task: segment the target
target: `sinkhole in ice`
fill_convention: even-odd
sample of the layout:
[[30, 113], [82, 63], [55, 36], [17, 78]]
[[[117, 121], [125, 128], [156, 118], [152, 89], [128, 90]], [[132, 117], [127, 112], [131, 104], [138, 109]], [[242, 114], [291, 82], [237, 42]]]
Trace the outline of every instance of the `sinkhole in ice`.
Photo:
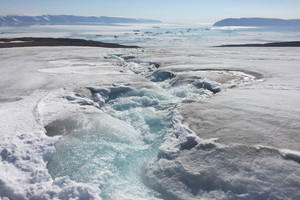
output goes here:
[[164, 74], [157, 79], [157, 73], [153, 73], [153, 76], [145, 76], [152, 82], [152, 87], [146, 87], [138, 90], [134, 89], [121, 90], [106, 98], [105, 105], [102, 105], [100, 114], [80, 115], [77, 120], [81, 120], [80, 126], [75, 129], [56, 144], [56, 151], [52, 156], [47, 165], [49, 172], [53, 178], [64, 176], [68, 176], [73, 180], [80, 182], [97, 184], [101, 190], [100, 196], [104, 199], [161, 199], [160, 195], [143, 184], [143, 167], [153, 158], [158, 154], [159, 148], [163, 141], [165, 136], [172, 125], [170, 118], [171, 112], [180, 102], [187, 101], [197, 101], [212, 95], [212, 91], [197, 86], [189, 83], [176, 85], [171, 84], [171, 77]]

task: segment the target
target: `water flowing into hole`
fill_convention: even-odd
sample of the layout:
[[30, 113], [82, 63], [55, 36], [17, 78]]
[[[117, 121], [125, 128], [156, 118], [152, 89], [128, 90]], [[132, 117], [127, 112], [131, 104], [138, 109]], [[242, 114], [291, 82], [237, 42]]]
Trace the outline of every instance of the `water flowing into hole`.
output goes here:
[[[63, 176], [68, 176], [77, 182], [94, 183], [100, 186], [101, 192], [101, 197], [106, 200], [113, 199], [161, 199], [161, 196], [156, 192], [146, 187], [143, 183], [143, 166], [158, 154], [159, 148], [163, 142], [168, 130], [172, 128], [171, 118], [170, 115], [175, 106], [184, 101], [198, 101], [215, 93], [204, 87], [205, 83], [194, 82], [197, 84], [193, 84], [184, 81], [180, 84], [176, 84], [172, 83], [172, 79], [175, 75], [169, 72], [155, 72], [150, 76], [148, 72], [152, 72], [154, 68], [152, 64], [144, 70], [145, 64], [140, 65], [136, 63], [124, 63], [125, 67], [148, 78], [152, 83], [152, 87], [145, 87], [141, 89], [128, 88], [124, 89], [116, 90], [117, 92], [107, 94], [105, 104], [101, 108], [101, 113], [88, 115], [80, 114], [73, 117], [72, 121], [80, 121], [80, 126], [72, 130], [69, 134], [56, 144], [56, 151], [48, 163], [49, 172], [53, 178]], [[106, 90], [93, 90], [95, 97], [103, 96]], [[211, 88], [217, 88], [212, 85]]]

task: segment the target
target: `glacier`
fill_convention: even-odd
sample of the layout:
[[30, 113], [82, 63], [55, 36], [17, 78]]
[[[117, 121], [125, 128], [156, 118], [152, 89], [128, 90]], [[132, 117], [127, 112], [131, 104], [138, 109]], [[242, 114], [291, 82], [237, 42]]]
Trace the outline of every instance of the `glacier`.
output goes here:
[[[300, 174], [299, 167], [299, 98], [299, 57], [300, 51], [296, 48], [263, 47], [259, 48], [223, 48], [202, 46], [189, 37], [184, 42], [167, 36], [161, 44], [157, 45], [164, 36], [160, 35], [157, 41], [149, 41], [147, 45], [157, 47], [134, 49], [111, 49], [84, 47], [39, 47], [0, 49], [0, 129], [1, 133], [0, 148], [1, 161], [0, 170], [0, 197], [8, 197], [12, 199], [267, 199], [299, 199]], [[206, 45], [225, 40], [227, 35], [216, 41], [208, 36]], [[256, 36], [250, 32], [249, 40]], [[116, 27], [111, 27], [111, 31], [115, 31]], [[168, 43], [167, 48], [160, 48]], [[273, 37], [280, 37], [274, 33]], [[238, 35], [237, 40], [242, 41]]]

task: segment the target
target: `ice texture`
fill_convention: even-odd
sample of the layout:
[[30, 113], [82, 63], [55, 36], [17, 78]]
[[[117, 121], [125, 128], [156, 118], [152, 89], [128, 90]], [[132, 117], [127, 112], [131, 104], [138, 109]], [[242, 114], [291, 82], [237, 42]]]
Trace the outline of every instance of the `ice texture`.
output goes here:
[[[1, 72], [0, 119], [0, 153], [1, 157], [0, 174], [0, 196], [18, 200], [19, 199], [100, 199], [101, 191], [98, 184], [76, 182], [65, 176], [55, 178], [51, 177], [46, 166], [55, 149], [55, 145], [62, 136], [48, 137], [44, 128], [51, 123], [59, 126], [63, 122], [69, 123], [73, 120], [63, 120], [74, 116], [78, 113], [83, 113], [87, 115], [99, 112], [96, 108], [100, 104], [93, 100], [89, 90], [84, 87], [88, 85], [105, 84], [116, 82], [114, 77], [116, 72], [120, 74], [120, 81], [128, 81], [131, 77], [121, 74], [118, 69], [111, 66], [110, 62], [105, 62], [104, 56], [109, 54], [111, 50], [98, 50], [94, 48], [53, 48], [43, 48], [9, 49], [1, 50], [0, 68]], [[57, 128], [62, 135], [67, 135], [80, 124], [70, 124], [67, 129]], [[86, 59], [77, 59], [79, 55], [85, 56]], [[99, 74], [93, 74], [98, 70]], [[98, 80], [102, 76], [104, 80]], [[101, 57], [103, 61], [99, 64]], [[72, 73], [76, 71], [81, 73]]]
[[[126, 68], [145, 77], [151, 81], [146, 85], [140, 88], [133, 85], [115, 84], [111, 86], [102, 87], [92, 86], [87, 87], [91, 92], [91, 98], [97, 105], [90, 103], [84, 105], [91, 105], [99, 108], [104, 112], [93, 115], [77, 115], [72, 118], [82, 127], [68, 131], [68, 136], [56, 144], [56, 151], [48, 162], [49, 173], [54, 177], [68, 176], [73, 180], [80, 182], [93, 183], [99, 185], [102, 199], [160, 199], [160, 194], [146, 187], [142, 181], [143, 165], [157, 155], [159, 147], [159, 154], [170, 154], [169, 150], [165, 150], [160, 146], [164, 138], [168, 131], [173, 131], [179, 138], [177, 143], [172, 142], [176, 151], [190, 148], [194, 145], [196, 136], [187, 130], [187, 134], [180, 132], [185, 129], [175, 131], [181, 122], [179, 113], [173, 110], [175, 106], [186, 100], [201, 100], [212, 95], [210, 91], [187, 84], [183, 84], [177, 87], [172, 86], [169, 79], [159, 82], [153, 81], [153, 76], [157, 77], [157, 72], [152, 72], [153, 68], [145, 66], [153, 66], [153, 63], [128, 63], [116, 55], [105, 58], [119, 60], [118, 67]], [[70, 102], [82, 105], [80, 99], [86, 99], [80, 95], [78, 96], [66, 96]], [[143, 74], [136, 67], [132, 69], [132, 65], [143, 68]]]
[[[143, 182], [144, 164], [158, 154], [158, 158], [169, 159], [174, 159], [179, 152], [197, 147], [202, 148], [211, 145], [215, 140], [202, 140], [188, 127], [182, 123], [183, 118], [176, 107], [183, 103], [202, 100], [229, 87], [225, 84], [197, 76], [190, 77], [187, 80], [185, 75], [161, 70], [157, 70], [153, 72], [153, 68], [146, 66], [154, 66], [151, 62], [128, 61], [117, 55], [105, 56], [105, 59], [118, 61], [117, 66], [143, 76], [150, 81], [143, 86], [138, 86], [127, 84], [114, 84], [110, 86], [91, 86], [87, 87], [91, 92], [91, 98], [97, 105], [90, 103], [83, 105], [92, 105], [101, 109], [104, 113], [95, 115], [84, 116], [80, 115], [75, 116], [75, 121], [79, 120], [82, 128], [71, 130], [68, 136], [56, 144], [56, 150], [47, 166], [52, 177], [68, 176], [74, 181], [98, 184], [102, 192], [100, 196], [106, 199], [130, 199], [134, 198], [143, 199], [155, 199], [160, 197], [157, 193], [146, 188]], [[70, 102], [82, 105], [81, 99], [86, 99], [81, 95], [71, 97], [66, 97]], [[240, 83], [240, 76], [234, 76], [234, 80]], [[131, 191], [129, 197], [127, 191]], [[140, 68], [144, 69], [141, 74]], [[214, 91], [217, 87], [219, 91]]]
[[[181, 105], [178, 110], [182, 116], [182, 120], [196, 136], [198, 143], [193, 148], [180, 151], [173, 151], [172, 156], [158, 156], [149, 163], [145, 170], [145, 183], [163, 194], [166, 199], [289, 199], [294, 200], [300, 197], [298, 189], [300, 185], [299, 154], [299, 100], [299, 82], [297, 78], [299, 58], [293, 57], [299, 54], [299, 49], [286, 49], [283, 56], [280, 49], [271, 49], [245, 49], [229, 49], [221, 55], [216, 52], [206, 57], [205, 61], [214, 61], [216, 55], [231, 59], [223, 60], [223, 67], [217, 67], [214, 69], [225, 69], [229, 66], [234, 66], [242, 71], [252, 70], [264, 74], [264, 81], [249, 85], [246, 78], [241, 78], [243, 87], [236, 85], [234, 89], [219, 93], [215, 96], [202, 102], [195, 102]], [[167, 137], [162, 147], [171, 149], [173, 143]], [[174, 69], [182, 72], [183, 66], [171, 65], [167, 70]], [[194, 61], [190, 61], [189, 68], [195, 70]], [[253, 76], [260, 77], [257, 73], [252, 73]]]
[[46, 167], [46, 163], [55, 150], [54, 146], [58, 138], [50, 138], [46, 136], [43, 127], [37, 117], [39, 115], [37, 105], [41, 105], [43, 100], [44, 92], [38, 92], [22, 100], [12, 103], [6, 103], [0, 104], [1, 115], [0, 119], [1, 141], [1, 149], [0, 153], [1, 157], [0, 174], [0, 195], [8, 197], [12, 199], [84, 199], [99, 199], [100, 189], [95, 185], [78, 183], [69, 179], [69, 177], [60, 177], [56, 179], [52, 179]]
[[287, 160], [283, 160], [277, 150], [264, 148], [257, 149], [254, 147], [244, 145], [226, 146], [220, 146], [213, 143], [207, 143], [204, 145], [198, 146], [188, 151], [183, 151], [178, 154], [172, 159], [161, 159], [153, 160], [147, 167], [145, 175], [146, 183], [164, 194], [167, 199], [269, 199], [297, 199], [299, 196], [298, 188], [299, 184], [299, 170], [297, 170], [299, 164], [295, 162], [291, 162]]
[[280, 152], [286, 159], [296, 160], [295, 161], [299, 163], [300, 161], [300, 152], [298, 151], [296, 151], [288, 149], [280, 149], [279, 153]]
[[[103, 49], [76, 47], [41, 47], [0, 50], [0, 83], [1, 87], [0, 100], [0, 153], [1, 157], [0, 174], [0, 196], [15, 199], [213, 199], [299, 199], [300, 174], [299, 169], [299, 98], [299, 50], [295, 48], [216, 48], [191, 46], [196, 40], [177, 41], [178, 37], [171, 39], [160, 35], [166, 40], [161, 40], [159, 45], [163, 46], [170, 43], [171, 49]], [[81, 27], [73, 27], [75, 31]]]

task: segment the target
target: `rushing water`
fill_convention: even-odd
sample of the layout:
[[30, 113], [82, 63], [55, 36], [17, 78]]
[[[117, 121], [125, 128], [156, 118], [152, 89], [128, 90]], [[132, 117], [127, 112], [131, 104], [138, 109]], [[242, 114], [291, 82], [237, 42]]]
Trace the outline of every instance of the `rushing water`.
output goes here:
[[120, 90], [119, 92], [109, 95], [99, 114], [81, 115], [77, 116], [77, 120], [81, 120], [81, 127], [79, 127], [56, 144], [56, 151], [48, 163], [49, 172], [53, 177], [68, 176], [73, 180], [81, 182], [98, 184], [101, 190], [101, 197], [104, 199], [152, 199], [161, 198], [156, 192], [146, 187], [143, 183], [143, 167], [146, 163], [157, 155], [159, 147], [162, 143], [171, 125], [169, 115], [176, 105], [185, 100], [199, 100], [212, 94], [209, 90], [197, 87], [191, 84], [186, 84], [172, 85], [169, 77], [164, 74], [160, 78], [155, 75], [151, 75], [153, 68], [153, 64], [149, 63], [147, 68], [151, 71], [140, 70], [148, 64], [125, 63], [123, 66], [137, 73], [142, 74], [152, 82], [152, 86], [139, 89]]

